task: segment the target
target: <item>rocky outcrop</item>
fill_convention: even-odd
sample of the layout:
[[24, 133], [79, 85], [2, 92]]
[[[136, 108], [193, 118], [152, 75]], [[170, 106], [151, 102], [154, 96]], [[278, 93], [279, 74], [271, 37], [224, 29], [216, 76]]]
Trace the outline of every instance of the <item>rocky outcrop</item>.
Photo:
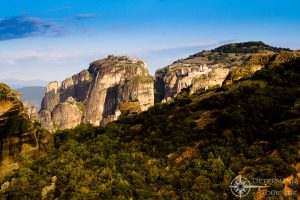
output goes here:
[[57, 104], [58, 104], [60, 100], [60, 95], [59, 97], [58, 90], [59, 86], [58, 82], [54, 81], [56, 82], [50, 82], [46, 88], [46, 94], [42, 101], [41, 106], [41, 110], [45, 110], [52, 111]]
[[51, 116], [51, 112], [47, 110], [41, 110], [38, 114], [38, 119], [41, 124], [41, 126], [50, 132], [53, 132], [54, 131], [54, 127]]
[[48, 86], [46, 88], [46, 93], [42, 101], [41, 108], [41, 110], [47, 110], [51, 112], [57, 104], [65, 102], [68, 98], [68, 97], [72, 97], [78, 101], [80, 102], [84, 101], [87, 97], [87, 95], [93, 79], [92, 75], [88, 70], [84, 70], [79, 73], [79, 74], [72, 76], [72, 77], [65, 80], [60, 84], [58, 82], [54, 81], [55, 82], [50, 82]]
[[120, 110], [116, 110], [114, 114], [106, 116], [107, 117], [102, 118], [101, 123], [100, 121], [100, 126], [105, 126], [111, 122], [117, 120], [118, 118], [121, 114]]
[[[97, 125], [104, 125], [118, 118], [119, 114], [119, 106], [124, 103], [138, 101], [141, 111], [147, 110], [149, 106], [153, 105], [154, 88], [152, 79], [149, 75], [145, 65], [143, 61], [123, 56], [120, 57], [110, 56], [108, 58], [92, 62], [87, 70], [84, 70], [59, 84], [58, 82], [52, 82], [47, 86], [45, 96], [42, 101], [41, 110], [38, 115], [41, 123], [43, 127], [52, 132], [58, 129], [72, 128], [83, 122], [87, 122]], [[186, 59], [177, 61], [170, 65], [162, 69], [156, 70], [155, 81], [155, 101], [159, 102], [173, 98], [180, 93], [184, 89], [191, 93], [225, 84], [229, 85], [243, 78], [247, 78], [257, 71], [265, 67], [271, 67], [281, 63], [286, 62], [300, 55], [298, 52], [287, 49], [272, 47], [260, 42], [248, 42], [235, 44], [225, 45], [210, 51], [203, 51], [197, 54], [191, 56]], [[70, 97], [72, 97], [72, 103], [68, 102]]]
[[42, 125], [50, 131], [57, 129], [73, 128], [82, 122], [88, 122], [95, 125], [106, 124], [116, 119], [119, 115], [117, 111], [120, 104], [133, 101], [138, 101], [142, 111], [146, 110], [154, 104], [154, 86], [153, 81], [149, 74], [144, 62], [138, 59], [133, 59], [126, 56], [117, 57], [115, 56], [110, 56], [105, 59], [99, 60], [91, 63], [88, 69], [63, 81], [61, 85], [57, 82], [52, 82], [47, 86], [45, 96], [42, 102], [41, 110], [39, 113], [39, 118]]
[[77, 125], [81, 123], [81, 120], [83, 116], [83, 110], [81, 110], [79, 104], [78, 106], [78, 102], [75, 101], [73, 97], [69, 97], [64, 103], [59, 104], [56, 106], [54, 108], [52, 112], [52, 118], [53, 124], [55, 129], [68, 129], [73, 128]]
[[163, 93], [160, 98], [162, 99], [166, 99], [169, 97], [173, 98], [178, 94], [180, 93], [182, 89], [187, 88], [191, 86], [193, 81], [195, 78], [208, 73], [212, 71], [212, 69], [208, 68], [206, 64], [199, 64], [201, 65], [195, 64], [189, 64], [175, 63], [165, 68], [156, 71], [156, 85], [157, 91], [159, 91], [158, 86], [159, 88], [159, 83], [163, 88], [162, 93], [163, 91]]
[[191, 56], [186, 59], [181, 60], [177, 61], [170, 65], [162, 69], [156, 71], [155, 76], [156, 79], [155, 84], [155, 88], [156, 92], [155, 97], [155, 101], [158, 102], [172, 98], [173, 98], [178, 94], [184, 89], [188, 89], [192, 93], [202, 89], [207, 89], [214, 86], [218, 85], [222, 85], [222, 83], [226, 78], [231, 69], [235, 68], [241, 65], [245, 60], [249, 59], [251, 55], [250, 53], [234, 53], [232, 52], [228, 53], [218, 52], [211, 50], [213, 51], [203, 51]]
[[27, 114], [32, 122], [38, 121], [38, 114], [36, 108], [27, 101], [25, 100], [26, 101], [22, 101], [24, 109]]
[[230, 71], [228, 68], [214, 68], [209, 73], [201, 75], [197, 77], [196, 77], [192, 80], [190, 92], [193, 93], [198, 91], [201, 89], [206, 89], [219, 85], [220, 87], [223, 83], [223, 82], [227, 77]]
[[8, 191], [10, 184], [10, 182], [6, 181], [8, 182], [4, 182], [1, 186], [0, 190], [0, 194], [3, 194]]
[[191, 56], [186, 59], [177, 61], [170, 65], [162, 69], [156, 71], [155, 78], [156, 78], [155, 85], [155, 101], [159, 102], [173, 98], [184, 89], [192, 93], [196, 92], [200, 90], [205, 90], [209, 88], [224, 84], [230, 84], [243, 78], [247, 78], [254, 74], [256, 71], [266, 67], [274, 66], [284, 62], [287, 62], [295, 58], [300, 56], [299, 52], [293, 51], [288, 49], [272, 47], [261, 42], [248, 42], [244, 43], [240, 43], [225, 45], [209, 51], [203, 51]]
[[42, 199], [46, 199], [49, 192], [54, 191], [56, 186], [57, 178], [58, 177], [54, 176], [51, 178], [51, 182], [50, 186], [47, 186], [42, 189], [41, 195]]
[[207, 89], [213, 87], [217, 85], [221, 85], [226, 78], [229, 73], [229, 68], [217, 66], [208, 66], [205, 64], [188, 64], [176, 63], [165, 68], [161, 70], [156, 71], [156, 101], [159, 102], [164, 99], [166, 100], [170, 98], [174, 98], [178, 94], [185, 88], [189, 88], [190, 93], [193, 93], [201, 89]]
[[18, 168], [18, 164], [15, 159], [15, 157], [22, 154], [27, 155], [34, 150], [38, 149], [39, 138], [41, 138], [43, 133], [37, 130], [35, 126], [32, 122], [30, 118], [28, 113], [34, 112], [34, 110], [28, 110], [32, 108], [19, 100], [20, 94], [16, 93], [7, 86], [0, 83], [0, 177], [4, 176], [12, 170]]
[[119, 104], [131, 101], [138, 100], [143, 110], [145, 110], [154, 103], [153, 82], [147, 71], [145, 64], [140, 60], [133, 60], [127, 57], [109, 57], [108, 59], [97, 61], [92, 63], [89, 69], [89, 71], [96, 75], [92, 83], [87, 99], [85, 102], [85, 121], [90, 122], [93, 124], [98, 124], [101, 122], [102, 118], [114, 114], [117, 109]]

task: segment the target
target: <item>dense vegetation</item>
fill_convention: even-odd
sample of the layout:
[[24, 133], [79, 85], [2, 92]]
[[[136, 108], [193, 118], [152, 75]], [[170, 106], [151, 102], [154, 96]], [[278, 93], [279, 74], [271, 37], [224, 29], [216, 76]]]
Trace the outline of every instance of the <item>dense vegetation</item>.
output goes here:
[[236, 43], [228, 44], [224, 45], [212, 50], [212, 52], [234, 53], [257, 53], [264, 50], [276, 52], [285, 51], [290, 51], [290, 49], [286, 48], [279, 48], [270, 46], [260, 41], [253, 41], [251, 42]]
[[[22, 160], [23, 166], [1, 181], [11, 180], [10, 190], [5, 194], [8, 199], [39, 199], [42, 188], [49, 184], [52, 176], [58, 177], [55, 191], [48, 194], [47, 199], [116, 199], [234, 199], [228, 188], [231, 180], [237, 175], [241, 174], [249, 179], [254, 178], [284, 178], [296, 173], [292, 165], [300, 161], [298, 150], [300, 146], [300, 111], [299, 107], [300, 91], [300, 59], [256, 72], [250, 79], [240, 81], [231, 86], [226, 86], [193, 95], [189, 95], [184, 92], [171, 102], [164, 104], [159, 104], [138, 115], [123, 116], [116, 122], [109, 124], [106, 128], [87, 125], [79, 125], [76, 129], [60, 131], [54, 135], [54, 145], [46, 146], [30, 159]], [[283, 189], [284, 185], [280, 184], [270, 184], [271, 188]], [[247, 198], [253, 199], [252, 193]], [[271, 196], [266, 199], [277, 199]]]
[[[191, 55], [186, 59], [184, 60], [187, 60], [200, 57], [207, 56], [208, 59], [214, 62], [218, 61], [225, 62], [231, 62], [238, 58], [244, 61], [248, 58], [247, 54], [260, 53], [266, 51], [275, 53], [279, 53], [283, 51], [286, 52], [293, 52], [289, 48], [285, 48], [275, 47], [268, 45], [260, 41], [249, 41], [251, 42], [234, 43], [226, 44], [216, 48], [209, 51], [204, 50], [204, 51]], [[179, 60], [174, 63], [185, 61], [183, 60]], [[237, 54], [234, 56], [235, 55], [226, 56], [228, 54]]]

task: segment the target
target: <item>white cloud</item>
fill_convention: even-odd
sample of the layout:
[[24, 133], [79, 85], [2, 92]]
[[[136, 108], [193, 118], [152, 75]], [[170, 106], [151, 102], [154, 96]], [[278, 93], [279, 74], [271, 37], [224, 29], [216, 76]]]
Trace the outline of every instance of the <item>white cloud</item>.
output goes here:
[[62, 80], [74, 74], [79, 72], [83, 69], [87, 68], [89, 63], [96, 59], [99, 59], [110, 54], [119, 55], [127, 55], [140, 58], [147, 62], [149, 70], [153, 75], [156, 69], [163, 67], [177, 60], [205, 49], [213, 48], [229, 41], [219, 41], [211, 40], [206, 41], [180, 44], [176, 45], [162, 46], [155, 47], [155, 44], [150, 48], [145, 48], [136, 46], [130, 49], [123, 46], [125, 45], [114, 46], [110, 46], [110, 48], [102, 48], [100, 44], [96, 47], [84, 43], [81, 48], [75, 47], [71, 49], [71, 46], [58, 48], [58, 47], [47, 46], [44, 44], [39, 44], [44, 48], [39, 48], [37, 44], [31, 48], [25, 45], [17, 49], [13, 49], [8, 46], [0, 49], [0, 68], [1, 72], [0, 77], [3, 78], [37, 79], [52, 80]]
[[30, 60], [35, 62], [40, 61], [44, 62], [48, 62], [66, 59], [70, 58], [79, 57], [90, 56], [96, 54], [93, 52], [85, 52], [77, 51], [70, 49], [45, 48], [42, 48], [38, 49], [26, 50], [4, 51], [0, 51], [0, 68], [3, 64], [3, 66], [8, 65], [17, 65], [21, 64], [25, 60]]

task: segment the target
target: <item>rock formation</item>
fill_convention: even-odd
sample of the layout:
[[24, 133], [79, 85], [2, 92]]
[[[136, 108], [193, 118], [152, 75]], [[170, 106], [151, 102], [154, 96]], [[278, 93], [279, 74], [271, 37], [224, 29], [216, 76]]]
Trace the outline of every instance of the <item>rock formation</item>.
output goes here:
[[[43, 127], [52, 132], [58, 129], [72, 128], [83, 122], [87, 122], [97, 125], [105, 125], [110, 122], [116, 120], [122, 112], [119, 107], [124, 103], [137, 101], [141, 111], [147, 110], [149, 106], [153, 105], [154, 88], [152, 79], [149, 75], [145, 65], [143, 61], [123, 56], [120, 57], [110, 56], [108, 58], [96, 61], [91, 63], [88, 69], [81, 72], [65, 80], [60, 84], [57, 82], [52, 82], [47, 86], [45, 94], [38, 117]], [[173, 98], [177, 96], [184, 88], [191, 93], [225, 84], [230, 84], [243, 78], [247, 78], [257, 71], [265, 67], [271, 67], [294, 58], [300, 56], [299, 52], [281, 48], [272, 47], [260, 42], [248, 42], [225, 45], [209, 51], [203, 51], [191, 56], [186, 59], [177, 61], [170, 65], [162, 69], [157, 70], [155, 76], [155, 101], [159, 102]]]
[[51, 112], [47, 110], [41, 110], [38, 114], [38, 120], [43, 128], [44, 128], [50, 132], [53, 132], [54, 130], [54, 126], [51, 116]]
[[191, 87], [191, 93], [197, 92], [200, 88], [207, 89], [213, 87], [217, 85], [221, 86], [223, 82], [227, 77], [229, 73], [230, 70], [228, 68], [224, 68], [218, 67], [220, 68], [215, 68], [211, 71], [206, 74], [201, 75], [196, 77], [192, 80]]
[[22, 101], [24, 109], [27, 114], [32, 122], [37, 121], [38, 119], [38, 114], [36, 108], [27, 101], [25, 100], [26, 101]]
[[167, 99], [169, 97], [173, 98], [174, 97], [179, 93], [180, 93], [182, 89], [191, 86], [192, 82], [195, 78], [208, 73], [212, 71], [212, 69], [208, 68], [206, 65], [190, 64], [175, 63], [165, 68], [156, 71], [156, 87], [158, 87], [159, 83], [163, 86], [163, 99]]
[[61, 85], [57, 82], [52, 82], [47, 86], [45, 96], [42, 101], [41, 110], [39, 113], [39, 119], [43, 127], [50, 131], [54, 131], [58, 129], [72, 128], [83, 122], [88, 122], [95, 125], [106, 124], [116, 119], [119, 115], [118, 108], [120, 104], [133, 101], [138, 101], [141, 111], [144, 111], [154, 104], [154, 86], [153, 81], [149, 74], [144, 62], [138, 59], [133, 59], [126, 56], [117, 57], [115, 56], [109, 56], [105, 59], [99, 60], [91, 63], [88, 69], [63, 81]]
[[208, 51], [202, 51], [183, 60], [179, 60], [168, 66], [162, 69], [157, 70], [155, 76], [156, 79], [155, 84], [155, 101], [159, 102], [173, 98], [184, 89], [187, 88], [191, 94], [202, 89], [206, 89], [224, 84], [230, 84], [242, 78], [250, 77], [253, 73], [262, 68], [286, 62], [296, 57], [300, 56], [299, 52], [293, 51], [288, 49], [272, 47], [261, 42], [247, 42], [245, 43], [240, 43], [224, 45], [215, 49]]
[[64, 129], [73, 128], [74, 126], [74, 124], [80, 124], [83, 114], [83, 112], [77, 104], [79, 104], [72, 98], [74, 97], [70, 97], [63, 103], [61, 103], [54, 107], [52, 117], [54, 128]]
[[8, 182], [4, 182], [1, 186], [0, 190], [0, 194], [2, 194], [6, 192], [7, 192], [8, 188], [9, 190], [10, 182], [6, 181]]
[[29, 110], [30, 106], [20, 101], [20, 94], [16, 93], [4, 84], [0, 84], [0, 177], [4, 176], [10, 171], [14, 169], [18, 168], [18, 164], [14, 158], [22, 153], [27, 155], [38, 147], [38, 138], [41, 137], [41, 132], [37, 131], [34, 125], [31, 121], [28, 113], [34, 112], [33, 110]]
[[51, 182], [50, 186], [47, 186], [42, 189], [41, 195], [42, 199], [46, 199], [49, 192], [54, 191], [56, 186], [57, 178], [58, 177], [54, 176], [51, 178]]

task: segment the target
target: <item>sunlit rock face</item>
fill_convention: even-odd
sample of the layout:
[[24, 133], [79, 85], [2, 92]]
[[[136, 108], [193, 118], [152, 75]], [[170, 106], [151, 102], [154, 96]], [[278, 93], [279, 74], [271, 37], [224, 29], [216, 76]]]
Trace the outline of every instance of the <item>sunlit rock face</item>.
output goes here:
[[[54, 131], [58, 129], [72, 128], [83, 122], [88, 122], [96, 125], [100, 125], [102, 120], [105, 120], [104, 125], [118, 118], [116, 113], [120, 104], [133, 101], [138, 101], [142, 111], [146, 110], [154, 104], [154, 83], [152, 78], [149, 74], [144, 62], [138, 59], [133, 59], [126, 56], [110, 56], [105, 59], [92, 62], [87, 70], [84, 70], [78, 74], [71, 77], [63, 81], [61, 85], [56, 82], [51, 82], [47, 87], [45, 96], [43, 99], [40, 114], [40, 121], [42, 125], [50, 131]], [[49, 122], [49, 112], [51, 116], [51, 120]], [[53, 125], [53, 130], [50, 129]]]
[[83, 111], [79, 108], [81, 107], [77, 104], [76, 100], [73, 99], [73, 97], [69, 97], [64, 103], [61, 103], [55, 106], [52, 112], [52, 117], [53, 125], [55, 129], [68, 129], [73, 128], [77, 125], [81, 123], [82, 115], [83, 117]]
[[201, 89], [207, 89], [218, 85], [221, 86], [223, 82], [226, 78], [228, 75], [230, 71], [228, 68], [223, 68], [220, 67], [212, 69], [209, 73], [201, 75], [197, 77], [196, 77], [192, 80], [190, 92], [193, 93], [198, 91]]
[[36, 108], [32, 105], [26, 100], [24, 101], [22, 101], [24, 109], [27, 114], [32, 122], [37, 121], [38, 119], [38, 114]]
[[[155, 84], [156, 94], [155, 98], [156, 102], [164, 101], [175, 97], [184, 89], [188, 89], [191, 94], [200, 90], [211, 88], [219, 85], [221, 86], [226, 79], [232, 69], [236, 68], [241, 61], [236, 61], [230, 67], [228, 64], [224, 63], [213, 62], [209, 61], [207, 57], [212, 56], [207, 52], [203, 52], [200, 57], [202, 58], [196, 59], [195, 57], [189, 58], [185, 60], [178, 61], [162, 69], [156, 71], [155, 77], [156, 79]], [[236, 56], [235, 59], [241, 59], [241, 56]]]
[[[202, 77], [203, 75], [207, 75], [213, 71], [213, 69], [209, 67], [205, 64], [189, 64], [179, 63], [175, 63], [162, 69], [156, 71], [156, 87], [160, 87], [162, 88], [157, 88], [157, 91], [161, 91], [162, 92], [160, 98], [160, 100], [164, 99], [173, 98], [183, 90], [183, 89], [188, 88], [192, 85], [196, 78]], [[210, 86], [208, 85], [203, 85], [204, 88]], [[219, 79], [222, 77], [217, 77], [215, 78]], [[199, 88], [195, 88], [195, 86], [193, 87], [196, 89], [201, 89]]]
[[155, 74], [155, 101], [158, 102], [164, 101], [175, 97], [184, 89], [189, 92], [192, 93], [225, 84], [230, 84], [241, 79], [250, 77], [252, 75], [258, 70], [260, 70], [265, 67], [274, 66], [284, 62], [286, 62], [299, 56], [299, 52], [280, 48], [272, 47], [261, 42], [247, 42], [243, 43], [239, 43], [224, 45], [209, 51], [203, 51], [193, 55], [183, 60], [179, 60], [164, 68], [157, 70]]

